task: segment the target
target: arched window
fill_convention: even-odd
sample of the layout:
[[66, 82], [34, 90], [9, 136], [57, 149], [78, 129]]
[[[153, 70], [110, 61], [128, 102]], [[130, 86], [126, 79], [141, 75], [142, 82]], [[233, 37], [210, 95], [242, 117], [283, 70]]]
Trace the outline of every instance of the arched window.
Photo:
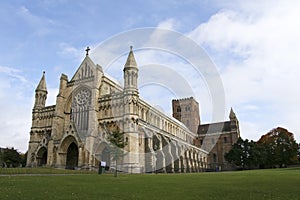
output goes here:
[[91, 104], [91, 91], [88, 89], [85, 88], [80, 90], [73, 96], [72, 109], [72, 118], [76, 125], [77, 130], [88, 130], [89, 112], [89, 111]]

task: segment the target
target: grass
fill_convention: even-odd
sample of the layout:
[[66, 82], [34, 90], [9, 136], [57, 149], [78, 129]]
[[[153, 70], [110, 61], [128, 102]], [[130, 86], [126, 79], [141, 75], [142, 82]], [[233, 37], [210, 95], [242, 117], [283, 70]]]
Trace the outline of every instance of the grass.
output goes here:
[[93, 171], [77, 170], [68, 170], [51, 168], [42, 167], [38, 168], [0, 168], [0, 175], [7, 175], [26, 174], [94, 174], [97, 172]]
[[0, 177], [0, 199], [182, 199], [232, 199], [236, 200], [241, 199], [290, 199], [300, 199], [300, 168], [288, 169], [257, 170], [233, 172], [211, 173], [187, 174], [177, 174], [139, 175], [121, 174], [116, 178], [111, 174], [97, 175], [99, 174], [88, 174], [74, 175], [68, 174], [64, 175], [22, 176], [4, 176]]

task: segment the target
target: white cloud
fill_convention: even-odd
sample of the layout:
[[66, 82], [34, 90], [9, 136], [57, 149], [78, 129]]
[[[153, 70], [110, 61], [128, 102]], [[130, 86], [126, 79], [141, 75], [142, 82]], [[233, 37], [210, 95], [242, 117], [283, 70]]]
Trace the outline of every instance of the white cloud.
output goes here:
[[27, 150], [27, 145], [29, 137], [30, 126], [31, 122], [31, 111], [33, 103], [33, 94], [29, 96], [27, 95], [29, 91], [34, 91], [33, 84], [29, 81], [22, 75], [22, 71], [17, 69], [8, 67], [0, 66], [0, 107], [1, 112], [0, 119], [0, 147], [6, 147], [8, 144], [24, 152]]
[[[278, 125], [283, 125], [287, 128], [295, 133], [297, 140], [300, 139], [300, 129], [297, 124], [300, 117], [300, 110], [299, 106], [300, 98], [300, 86], [298, 82], [299, 78], [300, 70], [299, 66], [300, 62], [299, 51], [300, 53], [300, 24], [299, 20], [300, 16], [299, 10], [300, 6], [298, 2], [282, 2], [260, 7], [257, 5], [254, 7], [259, 11], [253, 12], [253, 6], [248, 7], [244, 5], [230, 10], [222, 10], [214, 15], [205, 23], [200, 25], [188, 35], [209, 50], [211, 56], [219, 65], [226, 93], [228, 106], [234, 106], [238, 109], [237, 115], [245, 116], [249, 111], [248, 104], [255, 105], [257, 114], [259, 120], [255, 121], [249, 116], [241, 119], [242, 133], [246, 138], [257, 138], [257, 136], [263, 134], [265, 129], [271, 129]], [[249, 124], [257, 123], [256, 133]]]
[[180, 24], [178, 20], [177, 22], [174, 18], [170, 18], [168, 19], [167, 19], [163, 21], [160, 22], [157, 26], [157, 28], [166, 29], [173, 30], [178, 29], [176, 28], [180, 26]]
[[69, 57], [74, 58], [79, 61], [83, 59], [83, 49], [85, 48], [81, 48], [79, 49], [74, 47], [67, 43], [63, 42], [59, 44], [59, 46], [60, 50], [58, 52], [60, 55]]

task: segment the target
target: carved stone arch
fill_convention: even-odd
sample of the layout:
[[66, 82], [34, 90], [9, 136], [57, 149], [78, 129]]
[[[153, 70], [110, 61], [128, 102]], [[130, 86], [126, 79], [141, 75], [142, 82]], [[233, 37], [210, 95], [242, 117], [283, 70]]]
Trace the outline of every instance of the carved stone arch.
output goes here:
[[145, 172], [147, 173], [151, 173], [155, 171], [154, 166], [156, 165], [155, 160], [156, 162], [155, 154], [156, 154], [153, 149], [153, 132], [150, 130], [144, 127], [140, 127], [139, 130], [140, 133], [144, 134], [144, 143], [145, 161]]
[[77, 87], [70, 93], [64, 106], [64, 109], [65, 113], [70, 113], [71, 107], [72, 107], [72, 103], [74, 95], [76, 95], [80, 90], [85, 89], [91, 91], [92, 91], [90, 86], [86, 85], [80, 85]]
[[71, 117], [72, 121], [74, 122], [78, 131], [86, 131], [88, 130], [89, 120], [89, 111], [91, 110], [92, 98], [92, 91], [90, 87], [85, 85], [81, 85], [74, 90], [71, 95], [72, 95], [72, 99], [71, 112], [72, 110]]
[[164, 153], [162, 149], [162, 140], [160, 135], [154, 133], [153, 136], [153, 149], [155, 153], [155, 171], [161, 173], [165, 172], [165, 157]]
[[62, 163], [66, 168], [67, 169], [76, 169], [78, 165], [79, 155], [79, 141], [72, 135], [67, 135], [69, 136], [64, 137], [61, 144], [60, 143], [59, 149], [61, 157], [61, 161]]
[[173, 158], [174, 166], [174, 172], [178, 173], [179, 171], [180, 166], [180, 162], [179, 158], [180, 160], [178, 145], [177, 147], [177, 142], [175, 140], [171, 140], [170, 143], [171, 150], [171, 154]]
[[174, 169], [173, 157], [171, 151], [170, 138], [164, 136], [160, 137], [162, 138], [162, 150], [165, 156], [165, 160], [166, 170], [167, 173], [172, 173]]
[[66, 153], [68, 148], [71, 143], [75, 143], [78, 147], [80, 142], [76, 139], [74, 135], [68, 135], [63, 138], [61, 143], [59, 147], [59, 151], [62, 153]]
[[37, 162], [37, 166], [45, 166], [47, 163], [48, 151], [47, 147], [43, 145], [44, 146], [39, 147], [37, 151], [36, 158]]

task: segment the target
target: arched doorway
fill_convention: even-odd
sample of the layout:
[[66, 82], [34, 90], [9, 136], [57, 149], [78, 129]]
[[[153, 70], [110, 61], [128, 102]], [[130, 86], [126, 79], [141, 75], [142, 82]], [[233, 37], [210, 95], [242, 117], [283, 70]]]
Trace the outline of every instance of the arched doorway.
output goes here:
[[40, 166], [45, 166], [47, 163], [47, 149], [45, 147], [41, 147], [43, 148], [40, 148], [37, 154], [37, 165]]
[[78, 165], [78, 148], [77, 146], [73, 141], [69, 146], [67, 150], [66, 165], [66, 169], [70, 169], [74, 170]]

